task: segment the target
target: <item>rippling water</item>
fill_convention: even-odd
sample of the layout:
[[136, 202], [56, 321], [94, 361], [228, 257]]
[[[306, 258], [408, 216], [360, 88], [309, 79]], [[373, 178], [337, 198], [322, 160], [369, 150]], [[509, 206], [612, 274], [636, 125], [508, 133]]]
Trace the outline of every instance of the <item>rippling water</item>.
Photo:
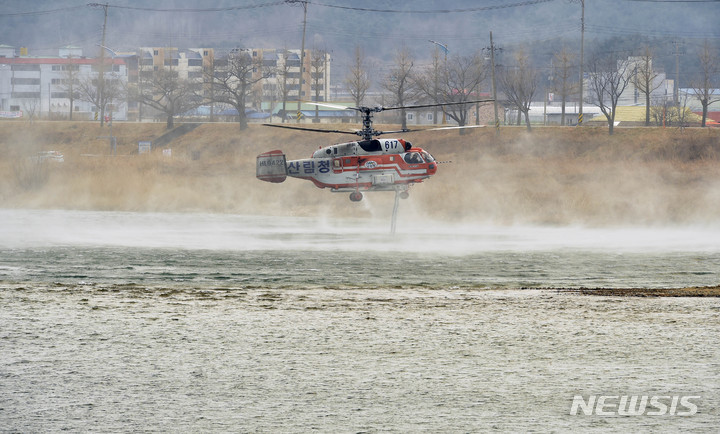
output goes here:
[[[0, 210], [0, 431], [189, 431], [334, 432], [415, 431], [438, 432], [518, 431], [716, 431], [720, 421], [720, 306], [716, 299], [590, 297], [546, 287], [656, 287], [717, 285], [720, 271], [720, 228], [613, 229], [400, 225], [397, 236], [388, 236], [389, 224], [377, 221], [206, 215]], [[574, 395], [697, 395], [698, 413], [691, 416], [601, 416], [569, 415]]]

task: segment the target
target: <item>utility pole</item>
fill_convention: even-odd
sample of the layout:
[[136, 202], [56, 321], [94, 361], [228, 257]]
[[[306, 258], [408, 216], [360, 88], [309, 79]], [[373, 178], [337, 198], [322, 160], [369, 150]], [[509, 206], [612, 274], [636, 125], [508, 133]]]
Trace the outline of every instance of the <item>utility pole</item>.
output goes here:
[[579, 103], [578, 122], [578, 126], [582, 126], [583, 120], [583, 99], [584, 77], [584, 43], [585, 21], [585, 0], [580, 0], [582, 12], [581, 13], [581, 36], [580, 59], [580, 82]]
[[679, 60], [681, 54], [680, 49], [680, 42], [675, 40], [675, 50], [674, 54], [676, 58], [676, 65], [675, 84], [673, 92], [673, 97], [675, 106], [679, 107], [679, 88], [680, 84], [679, 75], [680, 71], [679, 66], [680, 65]]
[[303, 29], [301, 46], [300, 65], [299, 91], [297, 106], [297, 120], [299, 123], [301, 116], [301, 106], [303, 83], [304, 56], [305, 52], [304, 53], [306, 31], [307, 13], [307, 8], [308, 0], [284, 0], [288, 4], [301, 4], [303, 8]]
[[[304, 68], [305, 46], [306, 29], [307, 7], [307, 1], [303, 1], [302, 3], [304, 11], [303, 20], [303, 29], [301, 47], [300, 83], [300, 93], [299, 97], [302, 97], [302, 89]], [[300, 104], [298, 107], [298, 111], [300, 111]]]
[[495, 69], [495, 65], [494, 52], [495, 50], [493, 42], [492, 31], [490, 31], [490, 41], [491, 63], [491, 70], [492, 92], [493, 102], [494, 108], [494, 112], [495, 130], [496, 138], [499, 134], [499, 123], [498, 112], [497, 97], [496, 86]]
[[98, 79], [98, 98], [100, 113], [100, 126], [104, 125], [105, 106], [104, 83], [104, 72], [105, 68], [104, 55], [104, 48], [106, 45], [106, 33], [108, 10], [108, 4], [89, 4], [92, 6], [101, 6], [104, 10], [104, 21], [102, 33], [102, 38], [100, 50], [100, 63]]

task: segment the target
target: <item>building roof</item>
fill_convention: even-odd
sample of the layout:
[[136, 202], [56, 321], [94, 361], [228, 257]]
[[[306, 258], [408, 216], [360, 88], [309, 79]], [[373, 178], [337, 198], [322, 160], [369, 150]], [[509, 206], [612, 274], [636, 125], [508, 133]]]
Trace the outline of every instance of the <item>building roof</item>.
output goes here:
[[199, 53], [195, 51], [191, 50], [186, 50], [182, 52], [184, 52], [187, 59], [202, 59], [202, 55]]
[[[679, 92], [684, 93], [690, 95], [695, 95], [699, 93], [693, 88], [681, 88]], [[709, 94], [715, 96], [720, 96], [720, 89], [714, 88], [713, 89], [709, 89]]]
[[[720, 111], [708, 111], [707, 114], [707, 119], [711, 119], [715, 122], [720, 122]], [[693, 112], [701, 118], [702, 116], [702, 112]]]
[[[55, 57], [24, 57], [0, 57], [0, 64], [49, 64], [53, 65], [60, 64], [98, 64], [101, 58], [89, 58], [83, 57], [77, 58]], [[104, 57], [106, 64], [114, 64], [119, 65], [126, 64], [124, 60], [120, 58]]]

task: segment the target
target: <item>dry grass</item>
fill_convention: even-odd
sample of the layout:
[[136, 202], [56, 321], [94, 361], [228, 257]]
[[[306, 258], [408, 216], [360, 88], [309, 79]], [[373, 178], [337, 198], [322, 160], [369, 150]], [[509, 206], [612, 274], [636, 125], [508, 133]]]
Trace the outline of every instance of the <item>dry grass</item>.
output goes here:
[[[440, 160], [453, 160], [452, 164], [443, 164], [435, 177], [411, 189], [411, 199], [403, 204], [403, 218], [423, 216], [440, 220], [556, 224], [580, 223], [597, 225], [622, 224], [715, 223], [720, 212], [720, 131], [707, 129], [619, 129], [609, 138], [606, 128], [537, 128], [529, 134], [522, 128], [504, 128], [496, 141], [493, 129], [484, 129], [460, 136], [456, 130], [413, 133], [402, 136], [432, 153]], [[344, 194], [333, 194], [293, 178], [280, 185], [264, 183], [255, 179], [255, 155], [268, 150], [283, 149], [290, 159], [307, 157], [319, 146], [354, 138], [350, 136], [295, 132], [253, 125], [243, 132], [234, 124], [205, 124], [171, 143], [172, 157], [164, 157], [158, 152], [137, 156], [137, 141], [156, 138], [164, 133], [164, 124], [115, 123], [112, 131], [118, 138], [118, 156], [110, 158], [108, 141], [97, 137], [109, 134], [95, 123], [46, 123], [2, 122], [0, 128], [0, 198], [4, 207], [27, 207], [145, 211], [196, 211], [275, 215], [385, 216], [392, 210], [392, 194], [368, 194], [366, 201], [352, 205]], [[44, 150], [56, 150], [65, 154], [65, 163], [26, 168], [30, 157]]]

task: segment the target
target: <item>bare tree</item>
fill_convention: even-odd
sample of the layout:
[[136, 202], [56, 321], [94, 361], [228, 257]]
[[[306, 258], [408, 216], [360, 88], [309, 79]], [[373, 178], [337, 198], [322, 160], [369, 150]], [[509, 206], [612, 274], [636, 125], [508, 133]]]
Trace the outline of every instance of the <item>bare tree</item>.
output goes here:
[[666, 98], [656, 98], [652, 107], [651, 108], [651, 118], [657, 126], [664, 126], [668, 127], [673, 126], [677, 126], [681, 129], [684, 128], [687, 119], [692, 113], [687, 104], [688, 100], [688, 94], [686, 93], [680, 96], [677, 104]]
[[251, 97], [256, 84], [263, 81], [272, 74], [274, 68], [264, 66], [259, 56], [254, 56], [247, 50], [235, 49], [228, 54], [223, 67], [216, 68], [213, 80], [213, 94], [216, 101], [222, 103], [229, 104], [237, 110], [240, 129], [243, 130], [247, 128], [247, 118], [245, 112], [246, 104]]
[[[437, 48], [433, 51], [431, 63], [421, 72], [415, 76], [415, 81], [421, 94], [435, 104], [440, 104], [444, 100], [441, 95], [445, 87], [447, 67], [447, 56], [444, 64], [442, 63], [439, 51], [439, 47], [435, 46]], [[438, 106], [435, 110], [433, 118], [434, 122], [437, 123], [439, 108]]]
[[470, 56], [454, 56], [448, 64], [442, 78], [441, 86], [437, 89], [434, 88], [434, 65], [429, 68], [424, 80], [418, 80], [424, 83], [421, 87], [430, 98], [434, 97], [433, 93], [437, 91], [437, 103], [459, 103], [443, 107], [445, 114], [461, 126], [465, 126], [468, 122], [468, 106], [466, 102], [477, 99], [483, 83], [487, 76], [487, 70], [484, 66], [483, 58], [478, 54]]
[[504, 91], [509, 102], [518, 109], [518, 120], [521, 113], [524, 115], [528, 131], [531, 130], [529, 115], [530, 106], [538, 85], [538, 74], [535, 68], [531, 66], [529, 57], [522, 49], [516, 53], [515, 58], [516, 65], [512, 67], [507, 67], [500, 79], [500, 84]]
[[594, 104], [598, 106], [607, 119], [610, 136], [614, 131], [614, 122], [618, 100], [632, 79], [633, 75], [630, 69], [630, 62], [627, 60], [619, 60], [616, 55], [611, 54], [603, 57], [596, 56], [590, 61], [589, 68], [589, 90]]
[[40, 110], [40, 97], [36, 98], [29, 98], [23, 100], [22, 109], [24, 114], [27, 114], [27, 118], [30, 123], [33, 123]]
[[364, 101], [366, 94], [370, 87], [370, 76], [365, 64], [365, 58], [363, 50], [360, 46], [356, 46], [354, 56], [354, 62], [350, 68], [345, 80], [345, 84], [354, 100], [356, 107], [361, 107]]
[[645, 105], [646, 109], [645, 120], [645, 126], [650, 126], [651, 94], [663, 84], [655, 79], [660, 75], [652, 69], [652, 52], [649, 46], [645, 46], [642, 56], [636, 59], [633, 77], [633, 83], [639, 92], [645, 96]]
[[695, 96], [701, 104], [703, 110], [701, 126], [705, 127], [707, 118], [708, 108], [711, 104], [720, 101], [720, 95], [714, 89], [718, 79], [718, 74], [720, 71], [720, 59], [715, 48], [710, 45], [706, 40], [698, 56], [699, 64], [699, 71], [696, 77], [691, 83]]
[[179, 78], [178, 71], [173, 69], [160, 68], [146, 75], [141, 75], [136, 97], [139, 102], [152, 108], [160, 112], [166, 116], [166, 125], [168, 129], [174, 127], [174, 117], [200, 105], [195, 87], [188, 80]]
[[[78, 99], [88, 102], [94, 105], [96, 109], [100, 114], [101, 118], [108, 106], [121, 99], [126, 95], [126, 90], [121, 80], [114, 76], [109, 74], [104, 74], [102, 78], [97, 78], [87, 77], [79, 81], [76, 86], [77, 90]], [[100, 119], [103, 126], [104, 119]]]
[[555, 54], [553, 58], [552, 75], [552, 91], [561, 98], [561, 125], [566, 125], [566, 104], [569, 98], [577, 92], [579, 87], [575, 78], [577, 76], [574, 70], [575, 66], [576, 56], [563, 47], [561, 51]]
[[293, 73], [291, 73], [292, 63], [290, 59], [291, 53], [284, 49], [282, 56], [282, 62], [279, 62], [274, 74], [278, 77], [278, 92], [279, 96], [282, 101], [281, 122], [286, 122], [287, 103], [290, 92], [294, 86], [294, 82]]
[[[412, 55], [407, 47], [403, 46], [396, 53], [393, 66], [381, 86], [391, 94], [392, 104], [398, 106], [403, 107], [418, 95], [416, 83], [412, 76], [412, 70], [414, 63]], [[406, 113], [405, 109], [400, 109], [402, 129], [407, 129], [407, 124]]]

